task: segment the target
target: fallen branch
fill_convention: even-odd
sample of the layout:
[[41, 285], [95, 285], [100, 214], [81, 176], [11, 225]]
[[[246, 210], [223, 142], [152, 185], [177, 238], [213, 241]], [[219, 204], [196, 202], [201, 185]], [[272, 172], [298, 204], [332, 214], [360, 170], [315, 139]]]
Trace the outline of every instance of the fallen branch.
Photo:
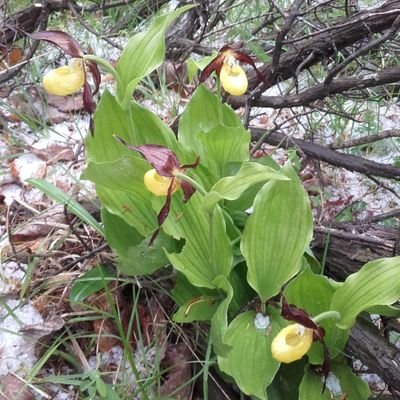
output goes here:
[[[284, 148], [297, 147], [306, 155], [325, 162], [332, 165], [344, 168], [348, 170], [358, 172], [363, 174], [400, 180], [400, 169], [390, 165], [379, 163], [365, 159], [361, 157], [348, 154], [341, 153], [318, 144], [307, 142], [303, 140], [289, 137], [279, 132], [274, 132], [264, 138], [264, 143]], [[253, 140], [258, 140], [268, 132], [264, 129], [250, 127]]]
[[379, 376], [390, 388], [400, 391], [400, 352], [398, 348], [388, 342], [384, 337], [379, 335], [378, 329], [370, 323], [366, 322], [365, 320], [359, 319], [356, 324], [352, 329], [350, 334], [350, 338], [346, 346], [346, 351], [350, 353], [354, 358], [361, 360], [368, 369]]
[[382, 140], [393, 137], [400, 137], [400, 130], [386, 130], [377, 134], [365, 136], [363, 137], [336, 144], [335, 143], [328, 145], [329, 148], [334, 149], [340, 149], [349, 148], [357, 146], [364, 145]]
[[[285, 45], [295, 44], [295, 49], [281, 55], [279, 62], [279, 66], [275, 69], [272, 61], [258, 68], [266, 79], [266, 83], [262, 84], [254, 93], [255, 98], [259, 97], [265, 90], [273, 86], [280, 81], [286, 80], [292, 77], [300, 64], [302, 64], [307, 58], [307, 62], [303, 64], [302, 69], [306, 69], [316, 64], [322, 60], [327, 59], [342, 50], [359, 42], [375, 33], [382, 32], [391, 28], [395, 20], [400, 14], [400, 0], [396, 0], [387, 2], [381, 6], [371, 10], [362, 11], [350, 17], [339, 21], [327, 28], [303, 37], [286, 42]], [[259, 81], [256, 75], [252, 71], [249, 75], [249, 87], [254, 89], [258, 85]]]
[[[378, 72], [361, 76], [355, 76], [347, 78], [334, 80], [328, 85], [323, 83], [316, 85], [297, 94], [282, 96], [264, 96], [251, 100], [251, 106], [272, 108], [276, 109], [305, 106], [311, 103], [336, 94], [341, 94], [353, 90], [360, 90], [389, 84], [396, 83], [400, 80], [400, 68], [389, 68]], [[228, 102], [234, 107], [239, 107], [244, 105], [248, 99], [248, 96], [239, 96], [235, 97], [231, 96]]]

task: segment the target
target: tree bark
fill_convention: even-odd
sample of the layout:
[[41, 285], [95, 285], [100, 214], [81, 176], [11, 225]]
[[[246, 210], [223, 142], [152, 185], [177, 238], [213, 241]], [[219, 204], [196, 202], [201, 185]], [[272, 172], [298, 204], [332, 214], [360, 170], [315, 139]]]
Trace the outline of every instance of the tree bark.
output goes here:
[[[258, 96], [265, 90], [271, 87], [280, 81], [292, 78], [301, 64], [301, 70], [306, 69], [348, 47], [375, 33], [382, 32], [390, 28], [395, 20], [400, 14], [400, 0], [396, 0], [387, 2], [381, 6], [371, 10], [364, 10], [348, 18], [337, 21], [333, 25], [314, 34], [309, 38], [294, 42], [296, 50], [289, 51], [281, 55], [278, 67], [274, 70], [272, 62], [264, 65], [259, 68], [265, 77], [266, 82], [258, 92]], [[249, 84], [250, 88], [254, 88], [259, 82], [256, 74], [252, 71], [249, 75]]]
[[[308, 156], [328, 163], [335, 166], [342, 167], [348, 170], [370, 175], [400, 180], [400, 169], [391, 165], [379, 163], [365, 159], [361, 157], [343, 153], [330, 149], [324, 146], [308, 142], [304, 140], [290, 137], [279, 132], [274, 132], [265, 136], [264, 142], [274, 146], [285, 148], [289, 148], [293, 147], [299, 149]], [[256, 141], [260, 139], [264, 134], [269, 133], [264, 129], [250, 127], [252, 135], [252, 139]]]
[[316, 226], [314, 230], [314, 238], [312, 244], [312, 249], [318, 259], [322, 259], [327, 246], [327, 255], [325, 271], [328, 275], [340, 281], [344, 281], [349, 275], [358, 271], [365, 263], [380, 258], [392, 257], [399, 254], [399, 242], [400, 236], [398, 230], [389, 228], [383, 228], [376, 224], [361, 225], [351, 224], [340, 224], [331, 229], [324, 227]]
[[400, 349], [389, 343], [385, 338], [380, 335], [378, 330], [373, 324], [369, 323], [362, 319], [358, 319], [356, 324], [351, 331], [349, 341], [347, 342], [346, 349], [351, 355], [360, 360], [368, 367], [371, 372], [375, 373], [392, 389], [400, 391]]

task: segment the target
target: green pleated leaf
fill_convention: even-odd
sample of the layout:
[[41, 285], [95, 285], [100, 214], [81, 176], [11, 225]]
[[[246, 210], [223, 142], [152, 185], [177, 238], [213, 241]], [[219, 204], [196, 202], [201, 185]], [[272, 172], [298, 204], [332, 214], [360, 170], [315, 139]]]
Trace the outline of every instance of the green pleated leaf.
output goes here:
[[113, 95], [107, 90], [105, 90], [97, 106], [94, 116], [94, 136], [88, 135], [86, 139], [86, 144], [87, 160], [100, 162], [109, 161], [113, 161], [121, 158], [128, 153], [126, 147], [117, 142], [113, 135], [118, 135], [130, 143], [133, 139], [132, 133], [129, 127], [129, 121], [126, 112], [120, 106]]
[[187, 5], [176, 10], [168, 14], [157, 17], [146, 30], [132, 37], [125, 46], [117, 65], [116, 69], [121, 79], [117, 91], [122, 99], [123, 96], [125, 102], [130, 99], [136, 87], [140, 80], [162, 64], [165, 54], [165, 32], [171, 22], [184, 12], [195, 6], [193, 5]]
[[110, 213], [104, 206], [101, 211], [101, 216], [105, 229], [105, 236], [108, 244], [119, 257], [127, 257], [129, 248], [140, 244], [144, 238], [135, 228], [125, 222], [125, 220], [118, 216]]
[[194, 321], [210, 321], [224, 297], [218, 290], [212, 290], [205, 288], [197, 287], [191, 284], [183, 274], [178, 272], [174, 289], [172, 291], [172, 296], [175, 302], [180, 306], [178, 310], [173, 317], [173, 321], [181, 323], [186, 323]]
[[277, 373], [272, 383], [267, 390], [268, 398], [272, 400], [298, 400], [299, 396], [299, 387], [304, 375], [305, 362], [305, 358], [301, 359], [301, 360], [287, 364], [282, 364]]
[[96, 191], [99, 198], [104, 207], [106, 207], [109, 212], [118, 216], [123, 219], [127, 223], [132, 226], [144, 237], [148, 236], [157, 226], [157, 221], [155, 212], [151, 209], [150, 194], [146, 191], [140, 191], [133, 193], [113, 189], [97, 184], [96, 187]]
[[271, 179], [285, 180], [289, 180], [289, 178], [269, 167], [253, 162], [244, 162], [240, 168], [236, 175], [222, 178], [214, 185], [204, 199], [204, 209], [212, 209], [217, 202], [223, 199], [230, 200], [236, 200], [251, 186], [261, 182], [265, 182]]
[[235, 128], [243, 127], [240, 119], [228, 105], [221, 103], [216, 96], [206, 89], [204, 85], [200, 85], [196, 90], [180, 118], [178, 134], [179, 141], [185, 144], [192, 149], [196, 149], [200, 145], [198, 136], [200, 132], [208, 132], [217, 126], [225, 126]]
[[141, 236], [138, 231], [128, 224], [121, 218], [108, 212], [104, 207], [102, 210], [102, 220], [104, 224], [106, 237], [108, 243], [113, 250], [118, 256], [118, 268], [120, 272], [126, 275], [135, 276], [149, 274], [163, 267], [169, 263], [164, 250], [173, 251], [176, 249], [176, 242], [170, 237], [161, 232], [156, 239], [150, 248], [148, 244], [150, 239]]
[[123, 110], [113, 95], [106, 90], [103, 94], [96, 110], [94, 117], [94, 136], [88, 135], [86, 142], [87, 157], [89, 161], [103, 162], [114, 161], [122, 158], [127, 155], [135, 154], [125, 146], [115, 139], [114, 134], [120, 137], [130, 144], [136, 145], [145, 144], [158, 144], [163, 145], [175, 151], [177, 146], [175, 137], [170, 128], [161, 121], [159, 117], [150, 111], [136, 103], [131, 104], [131, 113]]
[[185, 245], [180, 253], [168, 253], [168, 257], [173, 266], [179, 271], [183, 273], [186, 277], [193, 285], [211, 288], [215, 288], [214, 279], [220, 275], [228, 277], [232, 267], [232, 254], [230, 241], [226, 231], [225, 222], [220, 208], [217, 205], [211, 218], [201, 207], [203, 197], [199, 193], [195, 193], [187, 203], [183, 203], [176, 193], [171, 203], [171, 209], [168, 217], [163, 226], [164, 231], [173, 236], [176, 240], [185, 239]]
[[331, 368], [331, 372], [327, 381], [327, 389], [331, 391], [332, 395], [341, 395], [337, 398], [344, 398], [347, 400], [367, 400], [370, 395], [370, 390], [368, 384], [359, 377], [353, 373], [352, 368], [342, 363], [332, 363]]
[[152, 207], [151, 200], [152, 195], [145, 187], [143, 181], [143, 175], [150, 168], [144, 159], [129, 154], [121, 159], [110, 162], [89, 162], [87, 168], [82, 177], [84, 179], [88, 179], [95, 183], [97, 193], [103, 205], [110, 212], [120, 217], [127, 223], [136, 229], [143, 237], [147, 237], [157, 227], [157, 221], [156, 214]]
[[214, 351], [217, 355], [222, 356], [227, 356], [231, 349], [231, 346], [230, 346], [224, 342], [224, 336], [227, 330], [228, 322], [228, 311], [231, 301], [233, 297], [233, 289], [227, 279], [223, 276], [218, 276], [214, 281], [215, 286], [222, 290], [226, 293], [226, 297], [219, 305], [215, 313], [212, 318], [211, 323], [211, 328], [210, 333]]
[[256, 296], [256, 294], [252, 288], [249, 285], [246, 278], [247, 270], [247, 265], [243, 262], [241, 262], [237, 265], [235, 265], [229, 276], [229, 282], [232, 287], [233, 291], [233, 297], [230, 303], [229, 308], [229, 316], [236, 316], [238, 312], [242, 311]]
[[99, 234], [104, 235], [104, 232], [102, 227], [91, 214], [74, 199], [71, 196], [49, 182], [45, 180], [41, 179], [27, 179], [26, 182], [34, 187], [40, 190], [44, 193], [49, 197], [57, 202], [66, 206], [67, 210], [75, 215], [83, 221], [94, 228]]
[[[287, 287], [284, 292], [288, 302], [306, 310], [312, 317], [329, 310], [330, 305], [335, 289], [327, 278], [323, 276], [315, 274], [308, 267], [300, 275], [293, 279]], [[349, 329], [339, 329], [336, 325], [336, 320], [332, 319], [326, 319], [319, 324], [325, 329], [325, 342], [332, 358], [341, 353], [347, 341], [349, 334]], [[322, 363], [324, 359], [323, 346], [318, 342], [314, 342], [311, 349], [308, 354], [310, 363], [318, 365]]]
[[226, 167], [229, 162], [239, 162], [248, 159], [248, 153], [250, 137], [250, 133], [244, 129], [243, 125], [236, 127], [228, 127], [221, 125], [219, 125], [207, 132], [201, 131], [198, 136], [201, 144], [202, 151], [200, 155], [202, 162], [214, 171], [217, 176], [223, 176], [225, 173]]
[[322, 375], [314, 372], [308, 365], [305, 370], [305, 373], [300, 385], [299, 390], [299, 400], [331, 400], [332, 398], [329, 390], [325, 390], [322, 394], [323, 386], [323, 379]]
[[70, 300], [74, 302], [81, 302], [89, 296], [100, 290], [105, 290], [108, 284], [116, 279], [114, 272], [108, 268], [103, 266], [96, 266], [87, 272], [82, 276], [75, 281], [70, 294]]
[[176, 250], [176, 241], [161, 231], [154, 242], [149, 247], [149, 238], [145, 238], [142, 242], [135, 246], [130, 246], [127, 250], [127, 255], [118, 259], [118, 268], [123, 274], [135, 276], [150, 274], [157, 270], [166, 266], [169, 262], [165, 252], [168, 251], [172, 252]]
[[[144, 181], [144, 173], [152, 167], [141, 157], [133, 154], [129, 154], [117, 160], [106, 162], [89, 162], [87, 167], [81, 178], [83, 179], [87, 179], [93, 182], [107, 187], [111, 189], [134, 193], [140, 186], [140, 190], [145, 190]], [[146, 190], [150, 194], [151, 193]]]
[[281, 170], [291, 181], [273, 180], [264, 185], [255, 198], [253, 206], [253, 212], [246, 222], [241, 243], [241, 249], [248, 266], [248, 282], [256, 291], [264, 302], [279, 293], [283, 284], [299, 272], [303, 255], [311, 240], [313, 231], [311, 211], [307, 194], [303, 188], [291, 165], [287, 164]]
[[266, 388], [272, 381], [279, 368], [280, 363], [273, 358], [271, 352], [271, 344], [273, 339], [276, 335], [283, 327], [285, 323], [274, 308], [268, 311], [271, 318], [269, 326], [265, 329], [257, 329], [255, 326], [255, 311], [249, 311], [239, 315], [230, 323], [223, 339], [224, 343], [233, 347], [226, 357], [218, 357], [218, 365], [221, 370], [234, 378], [236, 383], [245, 394], [255, 396], [260, 399], [267, 399]]
[[385, 305], [390, 305], [400, 298], [400, 257], [393, 257], [376, 260], [368, 263], [363, 266], [360, 271], [349, 276], [341, 287], [335, 293], [332, 298], [331, 305], [331, 309], [338, 311], [341, 315], [341, 320], [336, 324], [341, 328], [350, 328], [355, 322], [357, 315], [362, 311], [367, 309], [372, 306]]
[[370, 314], [377, 314], [389, 317], [400, 317], [400, 309], [399, 305], [394, 305], [388, 306], [382, 305], [380, 306], [375, 306], [369, 307], [369, 308], [365, 310]]
[[196, 90], [180, 119], [178, 136], [180, 142], [196, 152], [200, 157], [201, 163], [211, 169], [215, 175], [220, 177], [224, 174], [229, 162], [242, 161], [248, 160], [248, 148], [250, 140], [250, 134], [243, 126], [239, 118], [230, 107], [222, 103], [216, 96], [211, 93], [201, 84]]
[[190, 58], [186, 60], [186, 64], [188, 72], [188, 79], [190, 83], [196, 75], [199, 70], [201, 71], [216, 57], [218, 53], [214, 51], [211, 55], [202, 57], [199, 59]]
[[218, 308], [220, 300], [220, 296], [217, 294], [213, 296], [202, 295], [199, 297], [195, 297], [183, 304], [173, 316], [173, 321], [180, 323], [189, 323], [195, 321], [210, 321], [213, 317], [215, 313]]

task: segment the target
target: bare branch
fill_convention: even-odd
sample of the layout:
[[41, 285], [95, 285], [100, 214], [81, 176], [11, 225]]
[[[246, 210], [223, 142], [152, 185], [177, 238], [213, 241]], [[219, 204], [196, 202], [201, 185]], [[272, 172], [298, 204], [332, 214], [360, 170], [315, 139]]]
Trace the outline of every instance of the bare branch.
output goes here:
[[295, 0], [292, 6], [289, 14], [286, 18], [282, 27], [276, 38], [275, 45], [275, 49], [273, 53], [272, 64], [272, 69], [274, 76], [278, 69], [283, 43], [284, 40], [287, 34], [290, 30], [297, 16], [297, 14], [304, 0]]
[[400, 26], [400, 14], [395, 20], [390, 30], [380, 37], [370, 42], [356, 51], [339, 64], [333, 67], [331, 71], [328, 74], [325, 79], [324, 84], [328, 85], [332, 82], [333, 78], [349, 64], [356, 59], [361, 56], [368, 53], [371, 50], [379, 47], [380, 45], [394, 37]]
[[331, 144], [328, 147], [332, 149], [340, 149], [349, 148], [376, 142], [382, 140], [393, 137], [400, 137], [400, 130], [386, 130], [374, 135], [370, 135], [355, 139], [347, 141], [343, 143]]
[[[343, 93], [352, 90], [359, 90], [393, 83], [397, 83], [400, 79], [400, 68], [389, 68], [379, 72], [362, 76], [355, 76], [343, 79], [334, 80], [331, 84], [327, 85], [323, 83], [316, 85], [309, 89], [304, 90], [298, 94], [283, 96], [263, 96], [257, 99], [252, 100], [251, 105], [261, 107], [266, 107], [278, 109], [283, 108], [304, 106], [316, 101], [336, 94]], [[237, 107], [245, 104], [245, 96], [229, 97], [229, 102], [232, 106]]]
[[[296, 147], [300, 148], [306, 155], [333, 165], [364, 174], [369, 175], [400, 180], [400, 169], [393, 166], [364, 159], [364, 158], [348, 154], [340, 153], [336, 151], [314, 143], [310, 143], [300, 139], [290, 138], [279, 132], [274, 132], [265, 138], [265, 143], [285, 148]], [[253, 140], [258, 140], [265, 132], [265, 130], [260, 128], [250, 127]]]

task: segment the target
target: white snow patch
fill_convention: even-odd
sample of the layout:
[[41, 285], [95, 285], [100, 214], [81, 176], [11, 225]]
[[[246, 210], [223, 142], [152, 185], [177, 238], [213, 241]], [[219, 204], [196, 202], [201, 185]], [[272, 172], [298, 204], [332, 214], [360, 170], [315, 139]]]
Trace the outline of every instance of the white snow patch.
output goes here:
[[24, 332], [24, 326], [43, 324], [43, 319], [39, 312], [35, 309], [31, 303], [23, 304], [18, 300], [8, 299], [3, 298], [0, 302], [0, 375], [6, 375], [14, 372], [20, 376], [24, 376], [30, 372], [37, 359], [34, 353], [35, 345], [40, 337], [45, 336], [48, 332], [35, 331], [35, 333], [29, 332]]
[[27, 265], [25, 264], [18, 265], [15, 261], [11, 261], [9, 262], [0, 264], [0, 296], [4, 296], [12, 293], [18, 291], [20, 287], [25, 276], [26, 272]]

